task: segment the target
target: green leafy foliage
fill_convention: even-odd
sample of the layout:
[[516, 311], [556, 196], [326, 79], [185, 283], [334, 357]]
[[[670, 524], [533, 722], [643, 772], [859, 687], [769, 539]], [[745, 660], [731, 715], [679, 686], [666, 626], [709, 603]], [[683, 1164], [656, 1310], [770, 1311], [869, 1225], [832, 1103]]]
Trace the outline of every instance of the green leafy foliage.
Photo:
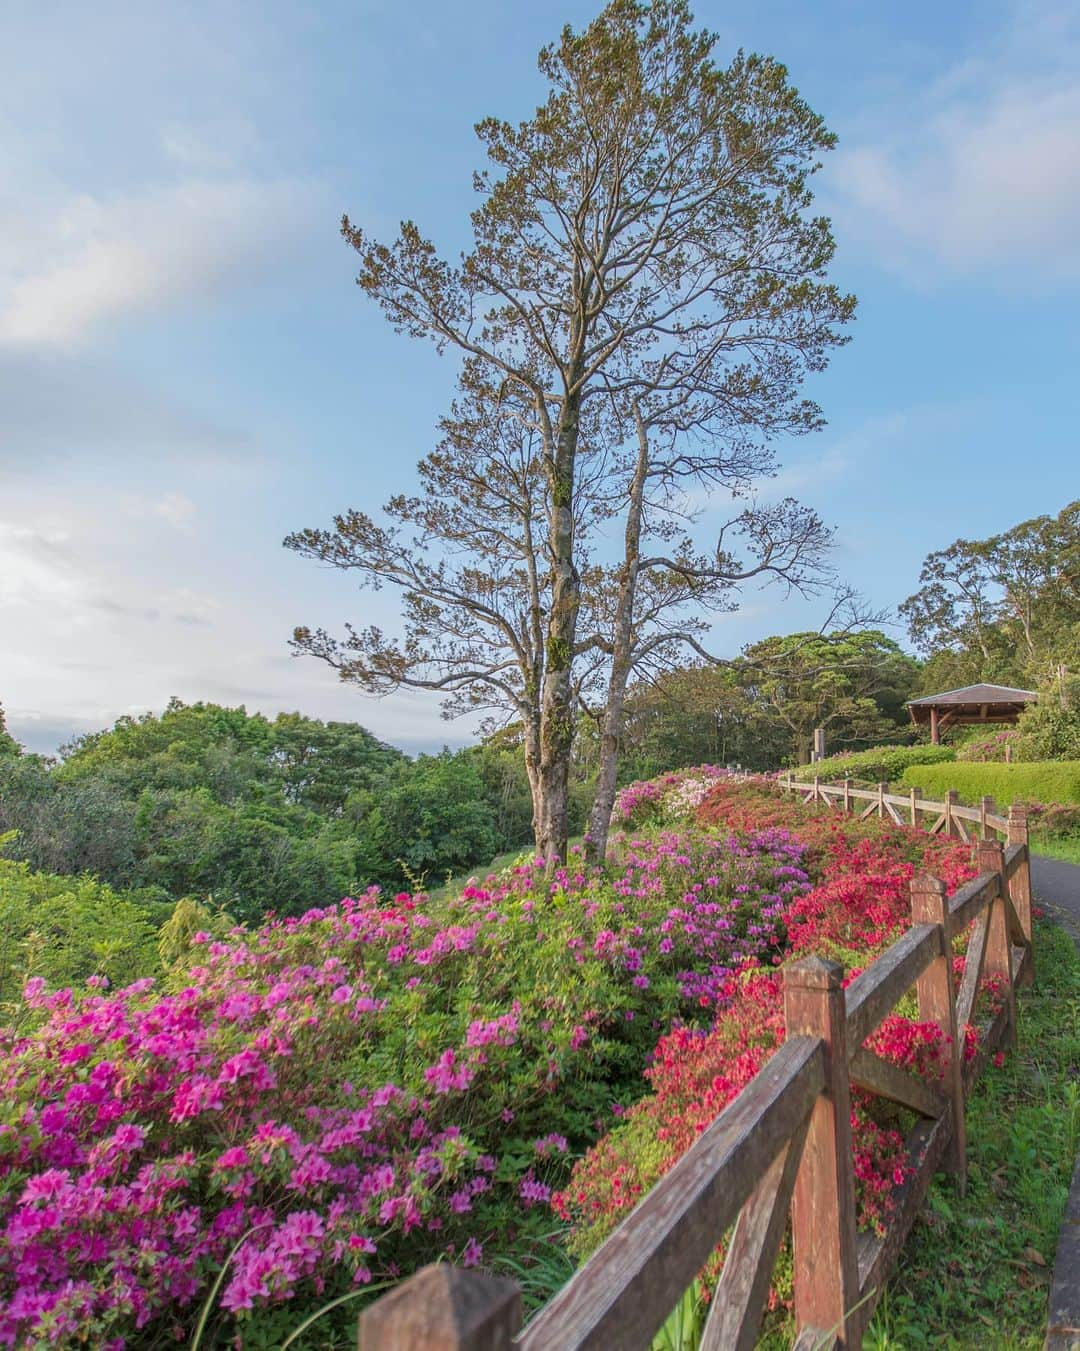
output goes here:
[[834, 782], [848, 778], [857, 784], [876, 784], [898, 780], [908, 767], [952, 762], [956, 753], [949, 747], [925, 744], [913, 746], [879, 746], [863, 751], [832, 756], [811, 765], [800, 766], [795, 772], [796, 778], [808, 781], [818, 776], [823, 782]]
[[80, 986], [91, 976], [104, 976], [113, 984], [122, 984], [160, 971], [157, 930], [169, 913], [168, 905], [137, 894], [123, 894], [88, 877], [60, 877], [32, 871], [26, 864], [0, 858], [0, 1015], [9, 1026], [26, 1016], [21, 996], [25, 980], [39, 975], [52, 988]]
[[17, 832], [7, 851], [40, 871], [62, 875], [91, 873], [118, 889], [156, 887], [163, 898], [201, 897], [212, 909], [223, 907], [240, 920], [256, 919], [270, 910], [292, 915], [328, 903], [371, 883], [400, 888], [411, 873], [440, 878], [445, 872], [485, 863], [502, 849], [523, 843], [530, 834], [531, 808], [522, 756], [512, 748], [475, 749], [409, 760], [355, 724], [323, 722], [285, 713], [272, 721], [244, 709], [172, 701], [163, 714], [120, 719], [113, 728], [76, 740], [58, 765], [36, 755], [0, 756], [0, 830]]
[[413, 764], [400, 766], [382, 782], [377, 800], [372, 799], [362, 818], [364, 830], [359, 856], [363, 875], [370, 881], [394, 883], [403, 880], [402, 866], [417, 877], [490, 860], [503, 845], [492, 804], [487, 800], [479, 768], [473, 757], [445, 752], [437, 756], [420, 756]]
[[1019, 723], [1017, 741], [1021, 758], [1031, 760], [1059, 759], [1080, 760], [1080, 680], [1073, 680], [1065, 690], [1047, 690], [1036, 704], [1029, 706], [1022, 715]]
[[21, 747], [7, 731], [3, 707], [0, 704], [0, 757], [13, 757], [21, 754]]
[[976, 802], [984, 795], [992, 796], [1000, 807], [1015, 803], [1041, 803], [1080, 804], [1080, 760], [1032, 763], [958, 763], [911, 766], [903, 772], [902, 782], [905, 787], [919, 787], [929, 798], [941, 798], [948, 789], [956, 788], [964, 802]]
[[788, 731], [788, 753], [797, 764], [809, 762], [814, 730], [823, 727], [831, 744], [847, 744], [853, 748], [903, 735], [904, 701], [909, 697], [917, 675], [917, 664], [891, 639], [875, 629], [847, 633], [820, 634], [802, 633], [768, 638], [745, 649], [745, 682], [752, 706], [772, 717]]
[[985, 540], [960, 540], [927, 556], [920, 575], [920, 589], [899, 607], [915, 645], [930, 658], [922, 673], [921, 690], [928, 693], [981, 681], [1031, 686], [1054, 672], [1059, 665], [1080, 662], [1080, 585], [1080, 501], [1073, 501], [1055, 516], [1041, 515]]

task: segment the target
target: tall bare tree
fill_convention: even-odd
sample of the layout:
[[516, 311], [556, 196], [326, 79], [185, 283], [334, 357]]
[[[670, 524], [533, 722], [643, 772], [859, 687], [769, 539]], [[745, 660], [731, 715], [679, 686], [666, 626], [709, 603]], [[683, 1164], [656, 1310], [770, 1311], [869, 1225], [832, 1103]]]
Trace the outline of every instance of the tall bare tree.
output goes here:
[[[503, 596], [517, 583], [475, 575], [465, 610], [437, 636], [444, 619], [463, 611], [432, 585], [444, 560], [421, 578], [399, 557], [396, 571], [378, 563], [389, 543], [366, 518], [351, 512], [329, 532], [305, 532], [288, 543], [404, 587], [410, 631], [396, 647], [374, 634], [340, 643], [299, 629], [295, 641], [368, 689], [432, 681], [437, 667], [499, 631], [510, 648], [526, 648], [525, 698], [535, 722], [533, 779], [538, 848], [549, 856], [565, 854], [570, 757], [579, 697], [605, 674], [613, 755], [627, 671], [667, 644], [696, 639], [694, 625], [667, 623], [673, 611], [727, 597], [749, 573], [773, 573], [797, 584], [820, 564], [821, 522], [798, 507], [744, 512], [739, 520], [750, 557], [741, 562], [723, 541], [705, 551], [675, 529], [704, 492], [738, 490], [773, 466], [768, 442], [779, 433], [808, 431], [821, 423], [818, 408], [798, 395], [804, 374], [823, 367], [855, 305], [824, 276], [835, 249], [827, 220], [810, 215], [809, 177], [834, 139], [771, 58], [739, 55], [725, 68], [713, 63], [714, 35], [694, 29], [685, 0], [613, 0], [592, 24], [540, 52], [539, 66], [551, 87], [545, 104], [518, 126], [490, 118], [477, 127], [490, 164], [474, 181], [482, 200], [472, 216], [473, 246], [456, 264], [444, 259], [411, 221], [388, 246], [345, 219], [342, 233], [362, 258], [358, 282], [398, 329], [464, 355], [466, 395], [497, 420], [499, 437], [514, 423], [529, 446], [532, 539], [542, 545], [527, 642], [510, 636], [500, 603], [480, 621], [481, 595], [489, 585]], [[478, 670], [457, 664], [448, 690], [468, 701], [500, 694], [513, 707], [521, 692], [496, 683], [507, 667]], [[623, 518], [624, 550], [617, 567], [591, 550], [582, 525]], [[482, 437], [456, 440], [448, 425], [455, 475], [471, 458], [474, 476], [484, 476], [488, 449]], [[641, 556], [647, 536], [670, 546]], [[359, 650], [369, 638], [379, 660]]]

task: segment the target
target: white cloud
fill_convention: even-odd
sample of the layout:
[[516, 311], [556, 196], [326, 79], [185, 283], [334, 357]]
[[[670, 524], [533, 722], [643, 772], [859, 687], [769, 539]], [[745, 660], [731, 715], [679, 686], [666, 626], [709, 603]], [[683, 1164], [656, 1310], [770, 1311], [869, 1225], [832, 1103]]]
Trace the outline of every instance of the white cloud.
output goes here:
[[[238, 532], [241, 557], [222, 562], [222, 526], [231, 516], [216, 482], [191, 503], [168, 487], [123, 500], [105, 484], [76, 493], [62, 491], [55, 478], [43, 494], [28, 483], [5, 499], [0, 525], [0, 617], [7, 640], [0, 647], [0, 696], [13, 734], [36, 750], [51, 751], [77, 733], [110, 725], [119, 715], [163, 708], [172, 694], [188, 701], [210, 698], [269, 714], [298, 709], [310, 715], [362, 722], [388, 741], [420, 751], [471, 739], [469, 720], [445, 724], [435, 697], [405, 691], [378, 701], [364, 698], [321, 663], [289, 657], [286, 638], [298, 616], [324, 622], [316, 607], [325, 600], [323, 579], [296, 568], [283, 551], [270, 552], [251, 569], [243, 565], [249, 538]], [[186, 521], [184, 530], [164, 528], [160, 507]], [[393, 617], [370, 604], [368, 617], [387, 624]], [[258, 489], [247, 485], [249, 501]]]
[[154, 499], [140, 496], [130, 496], [123, 498], [121, 504], [125, 512], [135, 520], [161, 520], [179, 530], [189, 530], [196, 514], [196, 507], [193, 501], [184, 493], [177, 491], [169, 491]]
[[317, 188], [300, 180], [280, 180], [188, 178], [111, 196], [47, 193], [31, 194], [24, 206], [0, 204], [0, 215], [14, 221], [7, 252], [0, 258], [0, 343], [62, 345], [79, 340], [105, 321], [213, 299], [270, 272], [310, 223], [321, 202]]
[[1026, 6], [1015, 12], [1013, 26], [986, 50], [967, 54], [927, 90], [913, 91], [905, 107], [895, 109], [895, 134], [837, 152], [829, 176], [841, 200], [837, 215], [842, 225], [877, 250], [880, 259], [924, 278], [932, 274], [988, 274], [1003, 285], [1029, 285], [1033, 279], [1075, 281], [1080, 278], [1080, 49], [1068, 18], [1045, 6]]

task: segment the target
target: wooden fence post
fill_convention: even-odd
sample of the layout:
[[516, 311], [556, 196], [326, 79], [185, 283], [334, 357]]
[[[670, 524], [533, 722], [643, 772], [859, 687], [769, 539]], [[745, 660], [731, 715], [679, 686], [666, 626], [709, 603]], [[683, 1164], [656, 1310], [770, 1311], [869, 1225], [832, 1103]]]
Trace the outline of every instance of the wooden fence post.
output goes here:
[[989, 824], [987, 819], [989, 815], [996, 815], [996, 806], [993, 796], [983, 795], [980, 802], [980, 834], [982, 839], [995, 839], [996, 835], [993, 829]]
[[843, 781], [843, 788], [844, 792], [843, 803], [843, 809], [846, 814], [850, 814], [852, 809], [851, 786], [851, 781], [849, 777], [845, 777]]
[[936, 1023], [950, 1043], [948, 1064], [945, 1076], [944, 1088], [951, 1104], [953, 1129], [947, 1164], [949, 1171], [956, 1175], [961, 1193], [966, 1189], [966, 1135], [963, 1080], [964, 1050], [962, 1031], [957, 1027], [952, 942], [955, 935], [946, 888], [943, 880], [928, 874], [923, 874], [911, 879], [910, 894], [913, 924], [935, 924], [941, 926], [944, 937], [944, 955], [934, 960], [917, 979], [919, 1021]]
[[784, 999], [787, 1036], [808, 1035], [822, 1039], [825, 1049], [825, 1089], [815, 1102], [793, 1194], [795, 1316], [800, 1329], [837, 1330], [841, 1346], [858, 1346], [857, 1334], [849, 1315], [859, 1299], [846, 1016], [846, 1002], [842, 985], [843, 967], [819, 957], [810, 957], [788, 967], [784, 974]]
[[823, 800], [820, 791], [820, 781], [819, 776], [815, 775], [813, 779], [813, 800]]
[[1029, 831], [1026, 808], [1014, 804], [1008, 808], [1008, 845], [1024, 845], [1024, 854], [1009, 880], [1009, 890], [1012, 903], [1029, 946], [1029, 954], [1021, 982], [1025, 986], [1031, 984], [1034, 979], [1034, 955], [1032, 917], [1032, 902]]
[[1012, 978], [1012, 946], [1006, 910], [1007, 884], [1002, 845], [997, 839], [980, 841], [976, 853], [976, 865], [981, 873], [998, 873], [1000, 893], [990, 904], [986, 953], [984, 971], [986, 976], [998, 977], [1002, 982], [1007, 1013], [1007, 1024], [1002, 1040], [1002, 1046], [1013, 1047], [1016, 1041], [1016, 1009]]
[[888, 782], [879, 782], [878, 787], [878, 817], [883, 820], [886, 815], [885, 799], [888, 789]]
[[514, 1335], [522, 1328], [522, 1297], [516, 1282], [443, 1263], [426, 1266], [363, 1311], [358, 1322], [358, 1351], [511, 1351]]
[[948, 789], [945, 795], [945, 812], [944, 833], [951, 837], [959, 837], [959, 832], [953, 814], [953, 807], [958, 805], [958, 789]]
[[918, 825], [918, 803], [921, 796], [921, 789], [913, 786], [910, 790], [910, 803], [911, 823], [914, 828]]

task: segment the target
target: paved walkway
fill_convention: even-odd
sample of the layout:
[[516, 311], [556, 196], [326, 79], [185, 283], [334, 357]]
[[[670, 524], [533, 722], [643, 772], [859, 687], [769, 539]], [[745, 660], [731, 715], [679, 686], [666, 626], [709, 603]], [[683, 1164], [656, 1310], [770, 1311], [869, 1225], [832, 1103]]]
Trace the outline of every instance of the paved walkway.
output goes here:
[[[1068, 1202], [1059, 1237], [1049, 1304], [1048, 1330], [1044, 1351], [1080, 1351], [1080, 1158], [1078, 1158]], [[1036, 901], [1068, 930], [1080, 947], [1080, 866], [1040, 856], [1032, 856], [1032, 883]]]
[[1033, 890], [1040, 904], [1067, 928], [1080, 945], [1080, 866], [1044, 856], [1033, 855], [1031, 865]]

